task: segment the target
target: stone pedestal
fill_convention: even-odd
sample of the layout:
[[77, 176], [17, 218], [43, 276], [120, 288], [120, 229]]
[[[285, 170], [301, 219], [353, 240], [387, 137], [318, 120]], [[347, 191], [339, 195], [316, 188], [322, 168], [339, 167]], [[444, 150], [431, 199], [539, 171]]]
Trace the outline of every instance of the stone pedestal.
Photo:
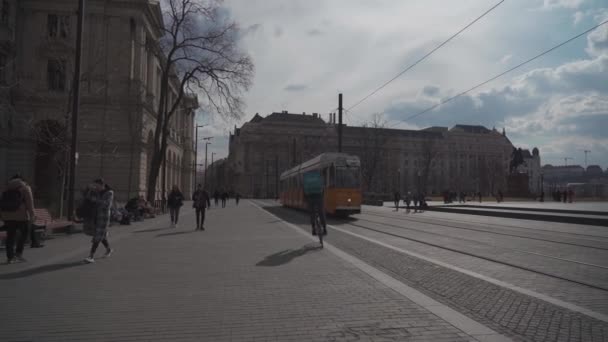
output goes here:
[[529, 178], [527, 174], [521, 173], [514, 173], [507, 176], [507, 196], [512, 197], [530, 197], [531, 195], [529, 187]]

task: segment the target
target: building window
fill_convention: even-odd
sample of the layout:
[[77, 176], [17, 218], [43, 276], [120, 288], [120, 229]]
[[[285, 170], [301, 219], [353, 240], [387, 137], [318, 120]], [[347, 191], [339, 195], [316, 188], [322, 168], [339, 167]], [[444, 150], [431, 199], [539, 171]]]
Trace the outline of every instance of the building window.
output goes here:
[[70, 33], [70, 16], [62, 16], [54, 14], [49, 14], [47, 24], [48, 32], [48, 36], [52, 38], [68, 38]]
[[2, 85], [6, 85], [7, 83], [7, 57], [4, 55], [0, 55], [0, 84]]
[[49, 59], [47, 66], [48, 89], [52, 91], [65, 91], [66, 87], [66, 64], [65, 60]]
[[2, 0], [2, 6], [0, 14], [0, 23], [3, 24], [8, 24], [9, 18], [10, 7], [8, 0]]

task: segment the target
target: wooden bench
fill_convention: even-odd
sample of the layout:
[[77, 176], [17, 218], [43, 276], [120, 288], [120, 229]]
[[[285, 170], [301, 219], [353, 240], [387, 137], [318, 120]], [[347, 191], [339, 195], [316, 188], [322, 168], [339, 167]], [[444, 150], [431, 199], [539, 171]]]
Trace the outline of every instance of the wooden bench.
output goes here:
[[34, 225], [38, 227], [43, 227], [47, 233], [71, 233], [74, 226], [74, 223], [71, 221], [60, 219], [53, 219], [51, 215], [47, 209], [39, 208], [34, 210], [36, 219]]

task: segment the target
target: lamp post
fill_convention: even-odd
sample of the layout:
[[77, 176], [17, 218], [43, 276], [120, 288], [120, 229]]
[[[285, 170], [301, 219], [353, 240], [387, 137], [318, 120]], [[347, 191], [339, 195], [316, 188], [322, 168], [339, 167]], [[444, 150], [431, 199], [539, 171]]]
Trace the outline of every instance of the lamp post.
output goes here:
[[194, 187], [198, 186], [197, 185], [197, 176], [198, 156], [198, 129], [207, 126], [205, 125], [196, 125], [195, 134], [195, 159], [193, 164], [194, 176]]
[[214, 163], [214, 155], [218, 154], [214, 152], [212, 152], [211, 155], [211, 162], [210, 166], [212, 171], [211, 181], [213, 182], [217, 182], [217, 180], [215, 178], [215, 173], [214, 168], [215, 170]]
[[401, 175], [401, 170], [399, 167], [397, 171], [398, 173], [398, 190], [401, 194], [402, 192]]
[[417, 179], [418, 187], [417, 185], [418, 191], [419, 195], [420, 193], [420, 188], [421, 186], [420, 181], [421, 173], [419, 169], [417, 172]]
[[540, 173], [540, 202], [544, 202], [544, 175], [542, 171]]
[[[204, 188], [206, 188], [207, 180], [207, 170], [208, 166], [207, 162], [208, 150], [208, 145], [212, 144], [208, 141], [205, 144], [205, 165], [204, 184]], [[211, 137], [207, 137], [209, 138], [204, 138], [207, 140], [211, 139]]]

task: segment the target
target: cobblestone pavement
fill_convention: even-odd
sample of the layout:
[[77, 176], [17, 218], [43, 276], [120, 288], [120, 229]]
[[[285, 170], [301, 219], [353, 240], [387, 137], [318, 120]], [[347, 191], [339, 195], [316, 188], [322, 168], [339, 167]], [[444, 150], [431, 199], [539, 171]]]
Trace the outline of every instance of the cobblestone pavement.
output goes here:
[[[471, 276], [382, 246], [330, 228], [330, 233], [327, 239], [329, 243], [389, 273], [394, 277], [426, 293], [435, 299], [441, 301], [498, 331], [515, 338], [532, 341], [608, 341], [608, 323], [497, 285]], [[266, 209], [278, 216], [307, 230], [307, 215], [267, 204]], [[606, 292], [586, 290], [601, 299], [606, 300]], [[351, 224], [346, 223], [337, 227], [355, 232], [356, 227]], [[543, 282], [548, 278], [544, 277], [536, 277], [536, 282]], [[427, 246], [427, 253], [438, 250]], [[562, 290], [572, 285], [561, 283]], [[498, 271], [510, 272], [507, 266]], [[528, 272], [528, 277], [532, 276], [532, 272]], [[365, 236], [376, 236], [371, 233]]]
[[88, 248], [86, 236], [49, 241], [48, 248], [29, 252], [30, 263], [0, 266], [0, 314], [2, 318], [1, 341], [466, 341], [472, 338], [328, 251], [318, 249], [317, 245], [243, 200], [240, 206], [209, 210], [205, 232], [193, 232], [193, 211], [185, 206], [179, 228], [169, 229], [166, 216], [129, 227], [113, 229], [111, 241], [116, 252], [108, 259], [98, 259], [95, 264], [86, 265], [81, 262]]
[[[422, 254], [447, 263], [468, 269], [478, 273], [528, 289], [608, 315], [608, 296], [605, 291], [595, 289], [579, 285], [566, 281], [537, 274], [528, 271], [439, 248], [433, 247], [402, 239], [398, 239], [382, 234], [363, 230], [353, 226], [353, 231], [358, 231], [394, 246]], [[514, 234], [541, 239], [531, 246], [530, 251], [539, 251], [534, 249], [548, 243], [541, 240], [544, 239], [605, 248], [608, 242], [608, 238], [601, 236], [607, 233], [608, 229], [603, 228], [605, 232], [597, 232], [598, 227], [551, 223], [542, 225], [537, 221], [494, 219], [474, 222], [475, 216], [452, 214], [438, 218], [431, 211], [420, 215], [407, 215], [390, 211], [371, 208], [366, 208], [366, 212], [371, 216], [381, 214], [394, 223], [393, 217], [402, 218], [407, 224], [416, 223], [415, 228], [427, 227], [431, 224], [447, 225], [449, 227], [465, 227], [480, 235], [484, 235], [478, 229], [507, 234]], [[566, 246], [550, 243], [555, 245], [554, 250], [548, 249], [552, 253], [562, 253]], [[574, 258], [585, 254], [585, 248], [579, 248], [583, 251], [571, 251]], [[511, 243], [519, 249], [522, 245], [516, 239]], [[588, 261], [601, 263], [606, 261], [599, 258]], [[506, 260], [514, 262], [507, 253], [502, 257]], [[512, 237], [490, 234], [496, 237], [513, 239]], [[567, 277], [572, 276], [561, 270], [561, 274]], [[498, 257], [492, 249], [492, 258]], [[550, 271], [546, 264], [543, 270]], [[464, 220], [470, 220], [474, 221], [467, 224]], [[463, 229], [453, 229], [453, 231], [459, 232]], [[558, 262], [554, 267], [561, 267]], [[530, 266], [524, 258], [525, 265]], [[396, 232], [400, 234], [407, 235], [402, 232]], [[377, 220], [376, 216], [371, 220]]]
[[592, 249], [587, 245], [569, 245], [558, 239], [550, 241], [505, 235], [499, 235], [492, 232], [483, 232], [479, 230], [463, 229], [462, 226], [426, 223], [388, 217], [381, 217], [364, 214], [357, 217], [357, 221], [347, 224], [362, 230], [378, 230], [392, 234], [449, 248], [521, 266], [606, 289], [608, 289], [608, 243], [591, 243]]

